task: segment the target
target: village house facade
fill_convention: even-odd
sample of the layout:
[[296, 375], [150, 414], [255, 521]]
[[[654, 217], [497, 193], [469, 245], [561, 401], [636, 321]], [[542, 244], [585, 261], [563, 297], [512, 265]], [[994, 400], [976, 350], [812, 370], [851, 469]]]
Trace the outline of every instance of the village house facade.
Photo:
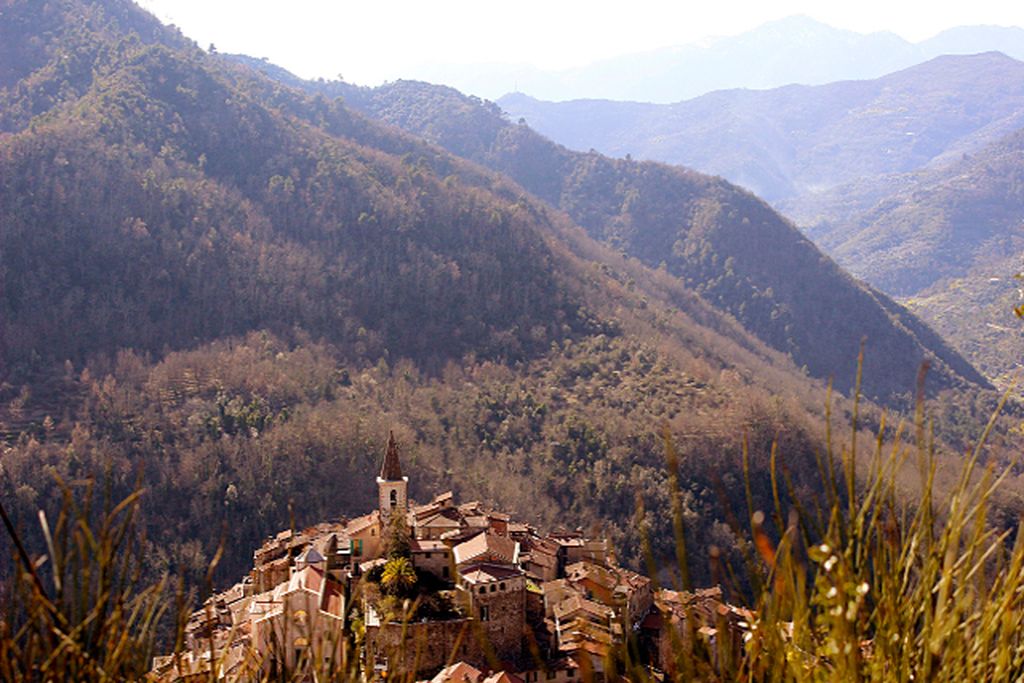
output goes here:
[[[240, 583], [210, 599], [189, 621], [184, 652], [155, 659], [153, 673], [156, 680], [179, 681], [195, 678], [241, 681], [255, 674], [317, 666], [344, 666], [366, 678], [399, 674], [423, 679], [525, 682], [612, 678], [609, 655], [630, 636], [648, 647], [651, 664], [672, 670], [671, 644], [679, 642], [683, 619], [694, 616], [678, 593], [654, 591], [649, 578], [619, 566], [611, 559], [607, 542], [565, 529], [546, 534], [476, 502], [457, 504], [449, 491], [420, 506], [411, 503], [395, 437], [390, 435], [376, 480], [378, 508], [360, 517], [277, 534], [255, 551], [253, 569]], [[708, 595], [702, 595], [703, 633], [736, 635], [737, 611], [719, 600], [707, 608]], [[403, 601], [389, 586], [388, 577], [408, 562], [416, 576]]]

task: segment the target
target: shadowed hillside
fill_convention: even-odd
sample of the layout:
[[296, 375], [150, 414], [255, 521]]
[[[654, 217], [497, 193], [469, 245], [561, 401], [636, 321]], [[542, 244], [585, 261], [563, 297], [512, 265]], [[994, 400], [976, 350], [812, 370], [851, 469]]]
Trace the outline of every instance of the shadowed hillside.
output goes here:
[[885, 290], [907, 299], [912, 307], [990, 376], [1007, 378], [1020, 367], [1022, 346], [1020, 325], [1011, 311], [1020, 303], [1019, 282], [1012, 277], [1021, 269], [1021, 257], [1024, 252], [1024, 130], [1014, 133], [943, 168], [900, 176], [885, 184], [881, 181], [851, 189], [847, 196], [872, 198], [878, 203], [862, 202], [862, 208], [820, 223], [809, 229], [811, 234], [853, 272]]

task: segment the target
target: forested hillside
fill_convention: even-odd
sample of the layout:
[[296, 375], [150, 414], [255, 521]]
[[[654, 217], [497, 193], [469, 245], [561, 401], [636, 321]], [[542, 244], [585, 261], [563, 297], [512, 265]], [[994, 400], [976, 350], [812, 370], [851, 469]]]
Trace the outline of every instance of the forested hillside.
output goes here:
[[[0, 209], [3, 225], [5, 358], [16, 375], [40, 362], [85, 360], [89, 354], [127, 346], [156, 351], [253, 329], [300, 327], [310, 333], [426, 361], [457, 357], [471, 350], [482, 356], [515, 357], [589, 328], [590, 322], [555, 280], [550, 251], [538, 229], [547, 219], [515, 203], [517, 193], [492, 176], [473, 188], [439, 175], [421, 159], [393, 157], [324, 131], [259, 103], [217, 73], [194, 47], [180, 52], [123, 41], [88, 69], [96, 77], [29, 123], [10, 121], [0, 151]], [[67, 81], [34, 73], [31, 79], [41, 91], [60, 90]]]
[[502, 100], [503, 107], [570, 145], [685, 162], [762, 191], [804, 228], [805, 234], [852, 274], [905, 303], [990, 378], [1007, 379], [1019, 366], [1022, 340], [1011, 310], [1020, 303], [1016, 274], [1021, 268], [1021, 130], [1024, 126], [1024, 65], [997, 52], [970, 56], [945, 57], [875, 80], [773, 90], [722, 92], [670, 106], [588, 101], [551, 104], [511, 96]]
[[413, 82], [399, 82], [373, 90], [357, 89], [338, 84], [325, 88], [345, 93], [349, 103], [513, 178], [532, 193], [564, 211], [594, 237], [651, 266], [665, 268], [770, 345], [787, 354], [816, 378], [834, 377], [839, 388], [850, 389], [860, 340], [867, 337], [866, 393], [885, 399], [913, 384], [913, 369], [926, 357], [935, 358], [939, 384], [956, 384], [955, 376], [983, 383], [979, 375], [932, 331], [885, 296], [855, 282], [764, 202], [723, 180], [661, 164], [614, 160], [595, 153], [575, 153], [555, 144], [525, 126], [508, 123], [494, 105], [467, 98], [448, 88]]
[[[4, 497], [29, 542], [39, 542], [35, 513], [62, 500], [60, 484], [96, 476], [113, 497], [143, 486], [142, 524], [148, 568], [201, 579], [225, 531], [220, 575], [234, 580], [263, 536], [287, 526], [365, 512], [382, 438], [394, 428], [408, 451], [416, 497], [454, 486], [463, 497], [484, 496], [537, 523], [603, 524], [626, 558], [638, 563], [637, 495], [643, 495], [660, 553], [670, 550], [663, 429], [679, 442], [694, 540], [735, 550], [723, 507], [742, 477], [741, 449], [747, 439], [758, 501], [768, 495], [767, 459], [772, 439], [782, 439], [797, 482], [810, 471], [814, 444], [820, 443], [824, 389], [672, 277], [595, 243], [565, 217], [502, 177], [353, 112], [340, 102], [296, 92], [201, 51], [129, 4], [54, 0], [5, 6], [1, 19], [7, 54], [17, 56], [0, 97], [7, 104], [0, 144], [0, 308], [3, 371], [0, 389]], [[80, 63], [68, 72], [60, 66], [77, 44], [96, 47], [73, 51]]]

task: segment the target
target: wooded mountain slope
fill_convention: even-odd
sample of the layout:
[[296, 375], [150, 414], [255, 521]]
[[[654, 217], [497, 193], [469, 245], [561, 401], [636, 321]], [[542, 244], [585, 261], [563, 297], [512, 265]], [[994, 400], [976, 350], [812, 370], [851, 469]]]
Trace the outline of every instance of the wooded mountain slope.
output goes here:
[[511, 177], [535, 195], [561, 209], [596, 238], [654, 267], [665, 267], [716, 306], [736, 317], [747, 329], [819, 378], [834, 376], [838, 387], [850, 389], [860, 341], [868, 338], [864, 389], [871, 397], [890, 397], [912, 385], [914, 369], [925, 356], [936, 359], [942, 385], [955, 374], [972, 382], [983, 381], [978, 374], [926, 326], [884, 296], [855, 282], [764, 202], [724, 181], [680, 168], [572, 152], [540, 136], [527, 126], [510, 124], [495, 106], [465, 97], [448, 88], [403, 81], [373, 90], [357, 89], [340, 84], [309, 86], [346, 93], [346, 102]]
[[595, 149], [611, 155], [663, 161], [722, 176], [749, 189], [773, 203], [799, 212], [799, 204], [793, 201], [861, 177], [909, 171], [977, 149], [1024, 124], [1024, 64], [995, 51], [971, 56], [944, 56], [873, 80], [840, 82], [816, 86], [788, 86], [765, 91], [728, 90], [669, 105], [591, 100], [557, 103], [539, 101], [520, 95], [508, 95], [498, 102], [514, 121], [524, 117], [530, 126], [558, 142], [579, 150]]
[[[15, 371], [38, 362], [85, 359], [92, 353], [127, 346], [156, 351], [254, 329], [299, 327], [311, 333], [429, 362], [467, 353], [513, 358], [590, 328], [581, 306], [556, 279], [552, 253], [539, 228], [547, 219], [516, 203], [519, 192], [492, 176], [474, 188], [438, 174], [420, 159], [402, 159], [333, 135], [259, 102], [218, 73], [200, 51], [126, 41], [108, 47], [81, 76], [32, 72], [33, 89], [65, 91], [50, 110], [25, 125], [10, 119], [0, 149], [5, 358]], [[25, 80], [3, 94], [15, 99]]]

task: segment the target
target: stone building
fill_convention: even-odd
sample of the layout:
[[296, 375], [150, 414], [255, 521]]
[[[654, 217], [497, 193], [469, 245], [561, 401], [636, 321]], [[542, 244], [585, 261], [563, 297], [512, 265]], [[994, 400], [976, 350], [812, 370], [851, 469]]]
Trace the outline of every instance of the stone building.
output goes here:
[[268, 592], [256, 596], [249, 606], [252, 642], [257, 652], [264, 654], [262, 665], [265, 672], [275, 668], [293, 670], [305, 661], [331, 662], [344, 660], [343, 651], [346, 647], [345, 626], [346, 603], [344, 585], [326, 576], [326, 559], [311, 547], [302, 557], [290, 579]]
[[523, 571], [511, 563], [481, 561], [459, 567], [458, 586], [467, 614], [478, 621], [477, 632], [482, 636], [485, 648], [489, 648], [494, 659], [503, 663], [520, 664], [523, 657], [526, 616], [526, 579]]

